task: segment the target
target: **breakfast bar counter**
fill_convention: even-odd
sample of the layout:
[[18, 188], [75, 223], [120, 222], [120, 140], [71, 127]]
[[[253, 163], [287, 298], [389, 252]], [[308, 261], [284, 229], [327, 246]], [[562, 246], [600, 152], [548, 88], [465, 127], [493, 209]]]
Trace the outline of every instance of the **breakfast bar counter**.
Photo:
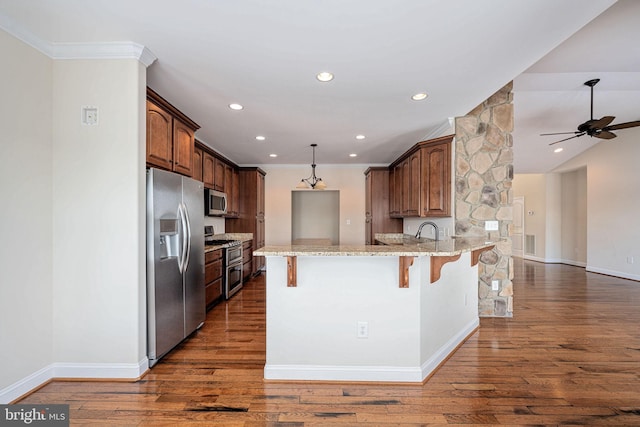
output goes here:
[[477, 261], [481, 253], [492, 248], [497, 243], [480, 238], [454, 238], [441, 241], [398, 235], [375, 236], [382, 245], [315, 246], [295, 245], [267, 246], [254, 252], [254, 256], [265, 256], [267, 263], [266, 287], [267, 331], [265, 379], [279, 380], [371, 381], [422, 382], [479, 326]]

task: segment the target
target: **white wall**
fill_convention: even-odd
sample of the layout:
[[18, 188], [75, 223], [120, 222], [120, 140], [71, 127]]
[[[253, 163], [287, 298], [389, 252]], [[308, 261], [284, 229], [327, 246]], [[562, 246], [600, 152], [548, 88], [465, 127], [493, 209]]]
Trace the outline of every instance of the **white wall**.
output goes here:
[[[581, 265], [585, 249], [587, 270], [640, 281], [640, 228], [637, 221], [637, 214], [640, 210], [640, 169], [637, 165], [640, 154], [640, 128], [620, 130], [616, 139], [602, 142], [562, 165], [551, 173], [543, 175], [516, 175], [513, 184], [514, 196], [525, 196], [525, 210], [539, 211], [544, 215], [525, 216], [526, 234], [545, 235], [545, 252], [537, 252], [535, 259], [548, 262], [564, 262]], [[571, 222], [571, 212], [562, 212], [563, 202], [557, 197], [558, 185], [561, 191], [576, 191], [576, 203], [582, 204], [586, 198], [586, 214], [581, 214], [578, 209], [573, 212], [580, 215], [573, 220], [586, 236], [586, 244], [579, 241], [582, 237], [565, 235], [564, 239], [556, 238], [563, 235], [562, 224]], [[553, 238], [553, 246], [559, 239], [562, 249], [558, 260], [549, 251], [549, 238]], [[566, 260], [566, 251], [577, 251], [576, 256]], [[558, 216], [561, 225], [558, 232]], [[567, 175], [574, 172], [576, 176]], [[579, 224], [585, 222], [586, 226]]]
[[[555, 172], [563, 172], [575, 170], [587, 166], [587, 270], [636, 280], [640, 280], [640, 227], [638, 223], [638, 212], [640, 212], [640, 171], [638, 164], [640, 157], [640, 128], [630, 128], [616, 132], [617, 138], [607, 141], [603, 141], [555, 170]], [[628, 262], [628, 257], [633, 257], [633, 264]]]
[[544, 261], [546, 252], [545, 248], [546, 240], [546, 212], [547, 208], [546, 193], [546, 178], [544, 174], [515, 174], [513, 181], [513, 196], [524, 196], [525, 204], [525, 235], [534, 235], [536, 239], [535, 255], [528, 257]]
[[[368, 166], [364, 165], [345, 166], [339, 165], [318, 165], [317, 174], [322, 177], [330, 190], [340, 190], [340, 243], [345, 245], [354, 244], [365, 244], [365, 179], [364, 172]], [[307, 177], [310, 173], [310, 165], [290, 166], [277, 165], [273, 166], [261, 165], [260, 167], [266, 172], [265, 183], [265, 245], [286, 245], [291, 243], [291, 193], [302, 178]]]
[[52, 124], [52, 60], [0, 30], [0, 53], [4, 59], [0, 72], [0, 91], [3, 100], [0, 104], [0, 127], [2, 134], [0, 141], [0, 193], [2, 197], [2, 207], [0, 211], [0, 233], [3, 242], [0, 246], [0, 356], [0, 403], [5, 403], [3, 390], [21, 379], [42, 369], [52, 361], [52, 226], [51, 222], [52, 200], [51, 128]]
[[[0, 185], [3, 202], [1, 222], [4, 245], [0, 245], [0, 269], [2, 277], [0, 292], [0, 403], [9, 402], [53, 377], [114, 377], [136, 378], [146, 369], [145, 202], [146, 68], [135, 59], [91, 60], [53, 60], [0, 30], [0, 53], [9, 60], [0, 69], [0, 84], [5, 102], [1, 103], [0, 126], [2, 130]], [[91, 126], [81, 125], [81, 106], [96, 106], [99, 110], [99, 125]]]
[[563, 262], [568, 264], [585, 267], [587, 259], [587, 199], [586, 195], [587, 191], [587, 172], [586, 168], [581, 168], [577, 170], [560, 174], [562, 185], [562, 198], [561, 202], [562, 210], [562, 224], [561, 228], [562, 244], [562, 258]]
[[[145, 222], [145, 111], [146, 69], [137, 60], [59, 60], [54, 62], [53, 79], [53, 359], [67, 367], [58, 371], [64, 376], [84, 376], [93, 364], [104, 364], [133, 373], [146, 358], [145, 285]], [[81, 109], [85, 104], [99, 108], [99, 123], [96, 127], [81, 124]], [[100, 376], [106, 373], [97, 371], [93, 375]]]

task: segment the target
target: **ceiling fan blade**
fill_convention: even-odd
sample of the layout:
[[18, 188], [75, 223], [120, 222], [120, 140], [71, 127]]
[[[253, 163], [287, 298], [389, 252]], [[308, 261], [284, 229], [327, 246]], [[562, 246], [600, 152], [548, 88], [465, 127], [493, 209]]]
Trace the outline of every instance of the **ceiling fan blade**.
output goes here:
[[615, 119], [615, 117], [613, 116], [605, 116], [601, 118], [601, 119], [593, 121], [594, 122], [590, 123], [590, 128], [593, 129], [601, 129], [605, 127]]
[[540, 136], [558, 135], [569, 134], [578, 134], [582, 132], [578, 131], [574, 131], [572, 132], [568, 132], [552, 133], [548, 133], [540, 134]]
[[594, 137], [602, 139], [612, 139], [616, 137], [617, 136], [613, 133], [608, 131], [604, 131], [603, 129], [603, 131], [593, 134]]
[[586, 132], [581, 132], [580, 134], [570, 137], [548, 144], [551, 145], [552, 145], [565, 141], [582, 136], [586, 134]]
[[616, 130], [634, 127], [640, 126], [640, 121], [634, 121], [632, 122], [627, 122], [604, 127], [603, 130], [604, 131]]

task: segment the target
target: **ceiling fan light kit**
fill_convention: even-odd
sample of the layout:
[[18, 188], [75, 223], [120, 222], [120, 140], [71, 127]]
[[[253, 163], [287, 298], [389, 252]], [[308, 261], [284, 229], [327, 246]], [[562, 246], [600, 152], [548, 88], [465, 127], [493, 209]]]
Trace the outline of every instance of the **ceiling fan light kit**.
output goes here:
[[618, 136], [610, 131], [640, 126], [640, 121], [627, 122], [609, 126], [609, 125], [615, 118], [615, 116], [605, 116], [597, 120], [594, 120], [593, 115], [593, 88], [601, 79], [593, 79], [585, 82], [584, 85], [590, 87], [591, 91], [591, 119], [577, 126], [577, 131], [571, 132], [549, 133], [541, 134], [541, 136], [556, 135], [571, 134], [574, 135], [551, 143], [548, 145], [553, 145], [565, 141], [587, 135], [601, 139], [612, 139]]

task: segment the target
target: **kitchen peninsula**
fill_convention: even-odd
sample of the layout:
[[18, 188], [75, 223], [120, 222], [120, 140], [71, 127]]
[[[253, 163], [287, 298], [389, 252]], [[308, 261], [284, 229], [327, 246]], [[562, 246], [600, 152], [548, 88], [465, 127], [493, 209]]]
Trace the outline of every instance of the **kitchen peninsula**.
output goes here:
[[467, 238], [451, 238], [441, 241], [418, 239], [400, 234], [375, 235], [379, 245], [329, 246], [266, 246], [254, 252], [254, 256], [265, 256], [267, 263], [267, 331], [265, 379], [278, 380], [309, 380], [423, 382], [479, 326], [478, 307], [478, 260], [482, 252], [492, 249], [496, 243], [481, 237]]

